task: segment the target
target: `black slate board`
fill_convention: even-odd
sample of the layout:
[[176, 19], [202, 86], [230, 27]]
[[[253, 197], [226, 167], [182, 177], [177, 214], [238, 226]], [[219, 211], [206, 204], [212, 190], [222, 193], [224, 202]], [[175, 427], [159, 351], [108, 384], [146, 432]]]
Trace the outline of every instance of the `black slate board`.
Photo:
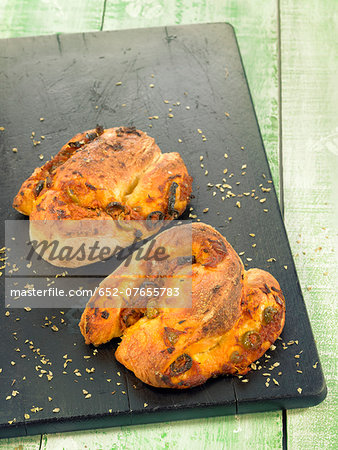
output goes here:
[[[42, 153], [47, 161], [76, 132], [94, 127], [98, 122], [106, 127], [122, 125], [136, 126], [154, 136], [162, 151], [180, 151], [194, 179], [194, 211], [201, 219], [217, 228], [243, 256], [246, 266], [268, 269], [280, 282], [287, 301], [286, 325], [282, 335], [283, 342], [299, 341], [283, 350], [281, 341], [277, 341], [276, 350], [267, 352], [270, 358], [261, 358], [262, 369], [249, 373], [247, 384], [234, 377], [222, 377], [188, 391], [159, 390], [144, 385], [113, 358], [116, 341], [99, 349], [97, 354], [86, 361], [83, 355], [92, 355], [93, 349], [85, 345], [77, 327], [81, 311], [68, 309], [64, 315], [50, 309], [26, 311], [11, 309], [8, 318], [1, 303], [0, 392], [0, 433], [1, 437], [188, 418], [313, 406], [325, 398], [326, 388], [320, 365], [315, 345], [273, 185], [264, 149], [232, 26], [225, 24], [198, 25], [0, 40], [0, 125], [6, 129], [0, 134], [1, 166], [1, 219], [25, 219], [11, 208], [12, 200], [22, 182], [41, 162], [38, 155]], [[206, 185], [222, 182], [224, 168], [229, 168], [226, 178], [236, 195], [256, 189], [259, 200], [245, 196], [222, 200], [219, 190]], [[275, 385], [271, 379], [269, 389], [263, 375], [276, 361], [281, 364], [271, 372], [280, 385]], [[57, 334], [43, 326], [46, 315], [61, 329]], [[54, 376], [50, 382], [35, 369], [37, 365], [52, 371]], [[46, 138], [35, 148], [30, 138], [32, 130]], [[72, 359], [66, 370], [68, 374], [62, 374], [65, 354]], [[36, 348], [52, 362], [42, 364]], [[91, 393], [93, 398], [84, 399], [82, 388]], [[260, 183], [272, 190], [266, 194], [261, 191]], [[14, 388], [20, 394], [6, 401]], [[34, 405], [44, 409], [35, 413], [29, 411]], [[168, 118], [168, 107], [173, 109], [174, 118]], [[204, 156], [204, 170], [200, 166], [200, 155]], [[204, 141], [197, 129], [201, 129], [208, 141]], [[74, 376], [76, 367], [82, 373], [81, 377]], [[87, 373], [85, 369], [95, 367], [95, 373]], [[26, 338], [33, 342], [32, 350], [26, 342]], [[157, 120], [149, 120], [148, 116], [159, 116]], [[210, 207], [207, 214], [201, 213], [205, 207]], [[59, 413], [51, 412], [56, 407], [61, 408]], [[275, 262], [266, 262], [271, 257], [277, 258]], [[241, 209], [234, 206], [240, 199]], [[13, 147], [19, 148], [16, 154], [11, 151]], [[248, 233], [256, 233], [254, 240]], [[264, 196], [266, 203], [258, 202]], [[66, 324], [59, 323], [62, 316]], [[8, 424], [15, 416], [16, 422]]]

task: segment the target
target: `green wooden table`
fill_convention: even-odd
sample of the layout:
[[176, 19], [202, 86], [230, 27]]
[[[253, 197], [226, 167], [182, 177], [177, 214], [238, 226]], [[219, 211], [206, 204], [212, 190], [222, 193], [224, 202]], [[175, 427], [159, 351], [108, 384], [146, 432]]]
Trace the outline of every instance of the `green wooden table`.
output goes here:
[[33, 449], [119, 449], [168, 448], [176, 449], [280, 449], [322, 449], [337, 448], [337, 333], [336, 329], [337, 311], [336, 302], [338, 262], [337, 255], [338, 193], [338, 91], [336, 87], [338, 68], [338, 44], [337, 40], [338, 4], [336, 0], [182, 0], [1, 0], [0, 5], [0, 38], [47, 34], [92, 31], [180, 24], [228, 21], [235, 27], [270, 165], [282, 208], [290, 242], [325, 374], [329, 392], [326, 400], [316, 407], [308, 409], [214, 418], [51, 435], [1, 440], [0, 449], [18, 448]]

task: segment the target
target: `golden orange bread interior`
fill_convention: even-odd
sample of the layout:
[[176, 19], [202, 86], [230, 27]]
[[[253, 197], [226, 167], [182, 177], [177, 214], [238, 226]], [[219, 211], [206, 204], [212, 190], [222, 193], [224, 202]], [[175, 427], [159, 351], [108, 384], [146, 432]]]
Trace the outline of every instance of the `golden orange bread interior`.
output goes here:
[[123, 219], [121, 220], [156, 218], [171, 220], [183, 213], [190, 198], [192, 180], [180, 155], [175, 152], [163, 154], [152, 137], [133, 127], [125, 127], [105, 129], [99, 127], [76, 135], [62, 147], [57, 155], [41, 167], [37, 168], [33, 173], [22, 185], [13, 202], [13, 207], [23, 214], [30, 216], [30, 220], [91, 219]]
[[[239, 256], [223, 236], [210, 226], [196, 222], [192, 226], [192, 243], [188, 244], [189, 225], [182, 225], [163, 232], [156, 238], [156, 245], [166, 247], [170, 256], [167, 265], [168, 278], [161, 282], [166, 286], [173, 286], [177, 283], [175, 275], [192, 272], [192, 307], [173, 308], [167, 307], [109, 308], [109, 297], [96, 295], [91, 298], [81, 318], [80, 328], [87, 344], [100, 345], [116, 337], [122, 338], [115, 354], [117, 360], [134, 373], [140, 380], [155, 387], [172, 388], [188, 388], [202, 384], [210, 378], [225, 374], [246, 374], [250, 369], [250, 365], [264, 354], [281, 333], [285, 318], [285, 300], [279, 284], [271, 274], [258, 268], [245, 271]], [[123, 287], [118, 277], [124, 273], [143, 273], [145, 277], [153, 275], [154, 266], [146, 261], [138, 261], [127, 269], [121, 266], [101, 283], [102, 287], [119, 287], [120, 292], [126, 287], [140, 286], [144, 280], [128, 281]]]

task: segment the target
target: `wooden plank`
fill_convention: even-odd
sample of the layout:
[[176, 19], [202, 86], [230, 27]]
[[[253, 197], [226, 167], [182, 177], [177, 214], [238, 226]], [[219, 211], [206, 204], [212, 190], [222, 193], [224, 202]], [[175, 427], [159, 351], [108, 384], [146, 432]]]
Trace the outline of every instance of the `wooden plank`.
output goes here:
[[337, 1], [318, 2], [314, 0], [302, 0], [297, 2], [282, 0], [281, 7], [283, 130], [283, 150], [285, 217], [290, 241], [322, 362], [328, 386], [328, 398], [317, 407], [306, 410], [287, 411], [287, 428], [288, 444], [290, 449], [337, 448], [337, 389], [336, 366], [338, 346], [336, 337], [337, 301], [336, 303], [338, 261], [337, 256], [337, 240], [338, 206], [337, 200], [338, 148], [337, 108], [338, 96], [336, 85], [338, 67], [337, 48], [337, 36], [334, 32], [338, 18]]
[[5, 439], [1, 439], [0, 442], [0, 450], [7, 450], [11, 449], [16, 450], [22, 449], [29, 450], [38, 450], [40, 449], [40, 445], [41, 437], [39, 436], [26, 436], [28, 437], [24, 437]]
[[76, 32], [95, 31], [100, 30], [104, 5], [104, 0], [56, 0], [51, 2], [40, 0], [2, 0], [0, 8], [0, 38], [20, 37], [25, 36], [70, 32]]
[[[280, 412], [269, 413], [269, 420], [267, 414], [261, 414], [212, 418], [201, 420], [193, 420], [156, 424], [125, 427], [77, 433], [71, 433], [43, 436], [42, 445], [42, 450], [57, 450], [61, 448], [70, 449], [94, 448], [107, 449], [115, 448], [122, 449], [161, 449], [165, 448], [179, 450], [185, 450], [191, 448], [198, 450], [212, 449], [216, 450], [233, 449], [276, 449], [281, 448], [282, 432], [280, 425]], [[266, 424], [264, 429], [258, 424]]]

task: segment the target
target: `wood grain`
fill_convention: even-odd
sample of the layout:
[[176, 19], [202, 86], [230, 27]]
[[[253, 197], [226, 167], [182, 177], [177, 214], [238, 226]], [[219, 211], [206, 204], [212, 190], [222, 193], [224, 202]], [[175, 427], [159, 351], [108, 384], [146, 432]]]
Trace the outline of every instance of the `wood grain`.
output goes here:
[[287, 411], [287, 428], [289, 449], [329, 449], [337, 448], [337, 300], [337, 274], [338, 270], [337, 245], [338, 206], [337, 202], [338, 140], [337, 115], [338, 95], [336, 84], [338, 67], [337, 46], [337, 35], [331, 31], [336, 27], [338, 16], [337, 1], [318, 2], [314, 0], [294, 2], [290, 0], [282, 0], [281, 5], [283, 132], [283, 151], [285, 220], [297, 268], [328, 386], [328, 395], [326, 400], [316, 408]]
[[66, 33], [92, 31], [100, 30], [102, 21], [102, 17], [104, 6], [104, 0], [9, 0], [2, 0], [0, 8], [0, 38], [18, 37], [59, 33]]
[[[282, 430], [279, 417], [280, 413], [269, 413], [269, 420], [267, 414], [261, 414], [212, 418], [201, 420], [192, 420], [151, 425], [133, 426], [77, 433], [68, 433], [61, 435], [53, 435], [43, 436], [42, 445], [42, 450], [59, 450], [60, 448], [76, 450], [83, 449], [85, 445], [90, 449], [131, 449], [135, 450], [148, 449], [166, 449], [185, 450], [191, 448], [195, 450], [212, 449], [216, 450], [233, 449], [264, 449], [268, 450], [281, 448]], [[266, 428], [265, 433], [259, 424], [265, 424]]]
[[40, 445], [41, 437], [39, 436], [29, 436], [25, 437], [21, 437], [9, 439], [1, 439], [0, 442], [0, 450], [7, 450], [11, 449], [16, 450], [38, 450], [40, 449]]

